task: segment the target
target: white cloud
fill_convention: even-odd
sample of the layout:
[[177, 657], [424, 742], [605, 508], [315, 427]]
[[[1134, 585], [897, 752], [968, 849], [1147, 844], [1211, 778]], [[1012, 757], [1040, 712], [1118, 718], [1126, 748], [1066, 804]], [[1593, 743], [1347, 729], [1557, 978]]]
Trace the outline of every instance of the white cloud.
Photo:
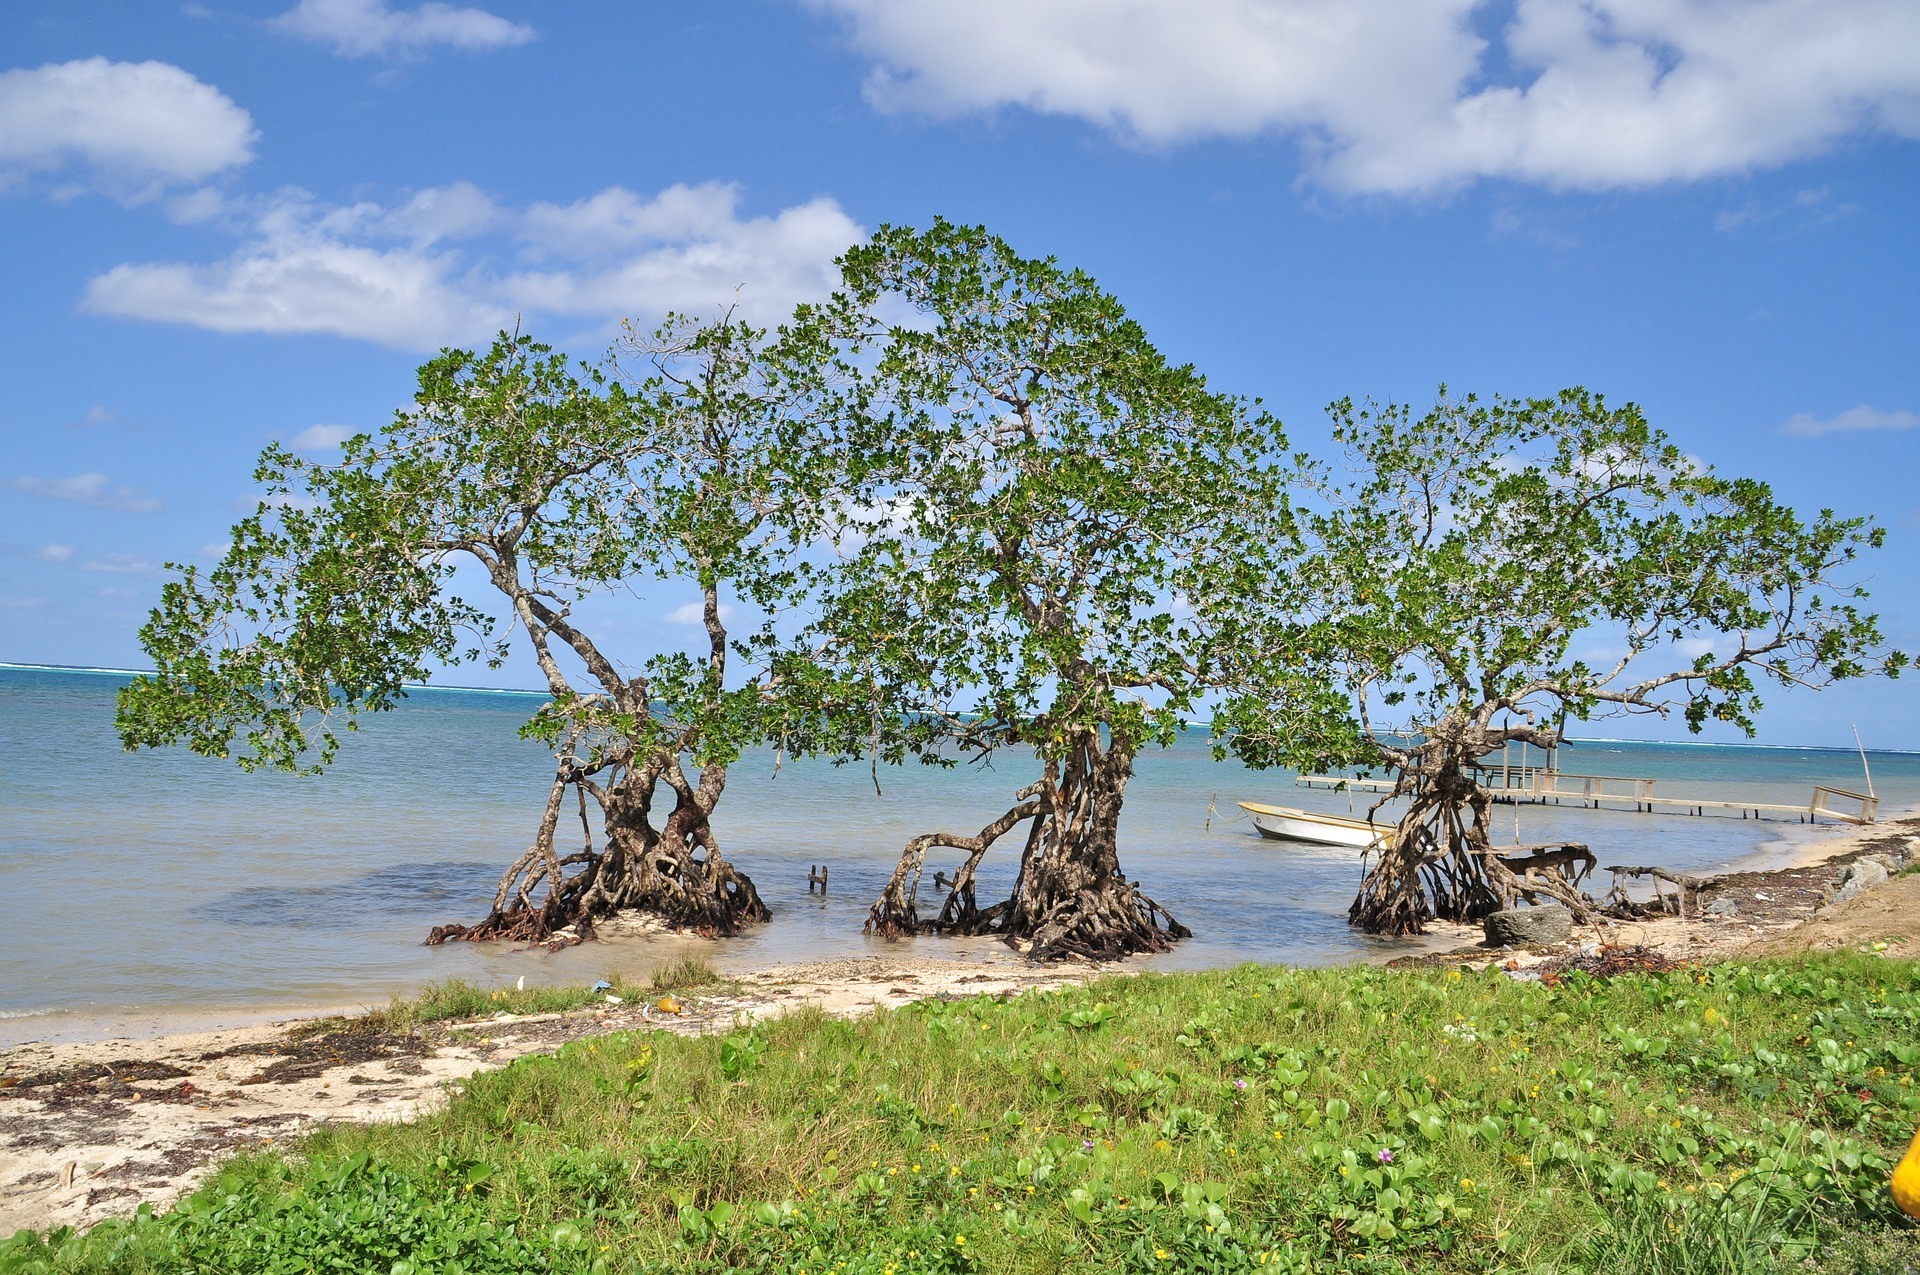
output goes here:
[[72, 559], [76, 551], [72, 546], [56, 543], [49, 543], [38, 551], [38, 556], [47, 561], [58, 563], [65, 563]]
[[226, 201], [220, 192], [210, 187], [202, 187], [170, 198], [166, 201], [165, 210], [170, 219], [180, 224], [197, 224], [213, 220], [225, 211]]
[[797, 300], [823, 296], [836, 282], [831, 261], [863, 232], [831, 199], [820, 198], [767, 216], [741, 217], [738, 188], [723, 183], [674, 187], [649, 198], [615, 186], [571, 205], [537, 204], [521, 212], [502, 208], [465, 183], [421, 192], [393, 209], [369, 202], [329, 207], [296, 190], [260, 202], [239, 225], [245, 241], [228, 259], [210, 264], [121, 264], [90, 281], [82, 306], [95, 313], [199, 326], [225, 332], [328, 333], [414, 350], [477, 341], [521, 319], [561, 318], [600, 324], [619, 318], [657, 316], [667, 310], [700, 311], [738, 299], [743, 314], [762, 321], [782, 317]]
[[526, 213], [524, 242], [536, 262], [552, 254], [572, 259], [573, 268], [524, 270], [502, 281], [502, 288], [517, 310], [590, 316], [655, 315], [669, 310], [698, 311], [734, 300], [736, 288], [743, 313], [762, 320], [783, 317], [796, 301], [824, 296], [837, 282], [833, 259], [862, 237], [862, 231], [832, 199], [818, 198], [765, 217], [740, 218], [737, 186], [708, 182], [696, 187], [677, 185], [650, 199], [616, 187], [569, 206], [536, 205]]
[[[666, 614], [662, 618], [664, 622], [677, 625], [704, 625], [704, 611], [702, 603], [692, 602], [681, 606]], [[723, 624], [730, 623], [736, 614], [735, 609], [730, 605], [722, 603], [719, 607], [719, 617]]]
[[74, 427], [79, 428], [102, 426], [114, 423], [118, 419], [116, 413], [101, 405], [95, 404], [84, 415], [70, 424]]
[[592, 196], [567, 205], [535, 202], [527, 211], [521, 236], [536, 251], [572, 258], [589, 257], [639, 244], [669, 242], [700, 234], [704, 228], [734, 218], [738, 200], [738, 188], [730, 184], [708, 183], [696, 187], [678, 183], [650, 199], [622, 187], [610, 187]]
[[115, 553], [88, 560], [80, 566], [83, 571], [98, 573], [133, 575], [152, 575], [158, 570], [152, 561], [132, 555]]
[[412, 9], [394, 10], [380, 0], [303, 0], [274, 22], [297, 36], [331, 45], [335, 51], [346, 57], [411, 57], [436, 44], [467, 51], [523, 45], [536, 37], [533, 29], [478, 8], [457, 7], [442, 3], [426, 3]]
[[127, 199], [149, 198], [170, 184], [198, 181], [250, 160], [257, 134], [250, 116], [222, 93], [177, 67], [160, 62], [125, 63], [96, 58], [0, 72], [0, 187], [33, 173], [56, 173], [78, 163], [88, 170], [88, 184]]
[[1814, 437], [1833, 433], [1911, 429], [1920, 426], [1920, 413], [1907, 410], [1882, 411], [1866, 404], [1859, 404], [1830, 418], [1818, 418], [1809, 413], [1796, 414], [1781, 425], [1780, 432], [1791, 436]]
[[303, 451], [322, 451], [334, 449], [358, 431], [350, 426], [324, 424], [315, 424], [295, 435], [291, 442], [295, 449]]
[[1920, 10], [1911, 0], [1518, 0], [1504, 28], [1483, 31], [1496, 7], [1474, 0], [1001, 0], [802, 0], [845, 21], [855, 45], [874, 60], [866, 95], [878, 109], [948, 115], [1007, 106], [1082, 118], [1153, 145], [1210, 137], [1292, 136], [1304, 150], [1316, 181], [1347, 191], [1404, 194], [1440, 190], [1488, 177], [1584, 189], [1647, 186], [1773, 166], [1820, 152], [1846, 137], [1877, 132], [1920, 138]]
[[118, 512], [153, 513], [163, 508], [162, 502], [130, 487], [111, 485], [105, 475], [97, 472], [88, 472], [64, 478], [46, 479], [24, 475], [7, 481], [3, 485], [20, 492]]
[[1715, 218], [1715, 231], [1722, 233], [1735, 231], [1747, 226], [1785, 221], [1789, 231], [1801, 230], [1839, 220], [1860, 212], [1859, 205], [1832, 199], [1828, 188], [1802, 189], [1788, 200], [1767, 204], [1751, 201], [1739, 208], [1721, 211]]
[[472, 183], [456, 182], [444, 187], [431, 188], [417, 192], [402, 206], [384, 216], [389, 231], [403, 236], [416, 246], [427, 246], [445, 239], [459, 239], [482, 233], [503, 219], [501, 211], [485, 193]]

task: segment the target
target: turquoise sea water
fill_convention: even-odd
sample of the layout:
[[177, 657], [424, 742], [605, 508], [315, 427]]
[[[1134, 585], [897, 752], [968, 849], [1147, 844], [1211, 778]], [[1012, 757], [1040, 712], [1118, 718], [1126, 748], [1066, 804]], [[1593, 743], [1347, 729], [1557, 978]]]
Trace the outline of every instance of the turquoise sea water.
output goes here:
[[[508, 693], [425, 690], [347, 739], [335, 770], [317, 779], [254, 773], [178, 751], [124, 754], [111, 731], [118, 675], [0, 667], [0, 1040], [33, 1037], [77, 1016], [100, 1022], [182, 1011], [229, 1015], [271, 1006], [366, 1004], [445, 976], [556, 982], [645, 969], [692, 944], [725, 968], [864, 954], [882, 946], [860, 935], [861, 920], [909, 836], [935, 828], [976, 832], [1034, 775], [1031, 760], [1008, 755], [991, 770], [882, 769], [879, 796], [865, 767], [787, 762], [774, 777], [771, 755], [754, 755], [735, 768], [715, 824], [729, 855], [754, 878], [777, 917], [748, 936], [711, 946], [676, 938], [593, 943], [556, 955], [459, 944], [430, 950], [419, 942], [431, 924], [480, 917], [501, 870], [528, 841], [551, 770], [545, 753], [515, 735], [539, 698]], [[1122, 841], [1125, 867], [1196, 933], [1159, 964], [1202, 967], [1250, 959], [1318, 964], [1380, 950], [1343, 923], [1359, 872], [1354, 854], [1260, 841], [1232, 803], [1246, 798], [1343, 812], [1366, 798], [1295, 788], [1289, 775], [1212, 762], [1200, 730], [1171, 750], [1142, 757], [1127, 798]], [[1658, 778], [1661, 792], [1804, 803], [1816, 782], [1858, 789], [1861, 759], [1845, 751], [1578, 742], [1561, 756], [1564, 770]], [[1656, 862], [1691, 871], [1751, 859], [1834, 829], [1770, 822], [1525, 807], [1519, 813], [1521, 839], [1587, 841], [1605, 862]], [[1920, 804], [1920, 754], [1870, 754], [1884, 810]], [[925, 949], [1005, 960], [998, 945], [919, 940]], [[823, 899], [806, 892], [808, 864], [829, 864], [833, 890]], [[1015, 838], [984, 874], [990, 887], [1008, 884]], [[1511, 837], [1514, 812], [1500, 808], [1495, 829]]]

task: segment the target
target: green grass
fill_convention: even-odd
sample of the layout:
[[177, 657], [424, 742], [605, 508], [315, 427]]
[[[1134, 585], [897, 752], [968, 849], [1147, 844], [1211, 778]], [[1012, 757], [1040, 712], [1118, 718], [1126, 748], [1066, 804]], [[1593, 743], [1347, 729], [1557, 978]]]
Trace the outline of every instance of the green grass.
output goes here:
[[[505, 1013], [515, 1016], [569, 1011], [604, 1004], [606, 992], [578, 986], [549, 986], [486, 988], [457, 978], [427, 985], [413, 997], [395, 997], [387, 1006], [370, 1009], [358, 1016], [315, 1019], [295, 1029], [296, 1034], [315, 1034], [344, 1030], [366, 1033], [389, 1032], [404, 1033], [429, 1024], [486, 1018]], [[645, 989], [628, 982], [621, 975], [608, 975], [612, 993], [629, 1001], [648, 994]]]
[[709, 963], [702, 958], [688, 955], [669, 962], [653, 972], [650, 979], [652, 989], [657, 992], [685, 991], [722, 986], [726, 982]]
[[1920, 1232], [1891, 1207], [1886, 1176], [1920, 1117], [1920, 962], [1841, 954], [1798, 962], [1540, 985], [1489, 974], [1262, 968], [1103, 980], [1081, 990], [921, 1004], [847, 1023], [804, 1012], [715, 1038], [640, 1033], [586, 1040], [475, 1078], [449, 1110], [409, 1126], [321, 1128], [293, 1155], [236, 1159], [172, 1215], [14, 1241], [0, 1250], [0, 1275], [39, 1271], [716, 1271], [749, 1268], [819, 1275], [978, 1271], [1554, 1272], [1558, 1275], [1887, 1275], [1920, 1265]]

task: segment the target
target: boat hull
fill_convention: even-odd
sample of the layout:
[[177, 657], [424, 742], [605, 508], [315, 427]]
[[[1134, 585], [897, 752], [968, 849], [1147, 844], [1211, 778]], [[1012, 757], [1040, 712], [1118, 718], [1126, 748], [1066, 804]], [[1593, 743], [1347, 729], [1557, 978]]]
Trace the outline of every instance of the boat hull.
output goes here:
[[1270, 839], [1364, 850], [1383, 845], [1393, 830], [1357, 819], [1287, 807], [1271, 806], [1259, 803], [1239, 802], [1241, 808], [1247, 810], [1260, 836]]

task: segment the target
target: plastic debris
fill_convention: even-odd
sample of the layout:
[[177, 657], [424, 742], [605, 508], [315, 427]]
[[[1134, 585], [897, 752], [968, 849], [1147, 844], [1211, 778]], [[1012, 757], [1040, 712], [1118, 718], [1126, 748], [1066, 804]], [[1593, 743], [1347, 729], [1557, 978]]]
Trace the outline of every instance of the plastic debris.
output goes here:
[[654, 1007], [661, 1012], [671, 1014], [679, 1014], [683, 1012], [683, 1008], [678, 1001], [670, 995], [659, 998]]
[[605, 980], [599, 980], [594, 983], [589, 990], [594, 993], [600, 993], [610, 991], [613, 985], [609, 982]]

